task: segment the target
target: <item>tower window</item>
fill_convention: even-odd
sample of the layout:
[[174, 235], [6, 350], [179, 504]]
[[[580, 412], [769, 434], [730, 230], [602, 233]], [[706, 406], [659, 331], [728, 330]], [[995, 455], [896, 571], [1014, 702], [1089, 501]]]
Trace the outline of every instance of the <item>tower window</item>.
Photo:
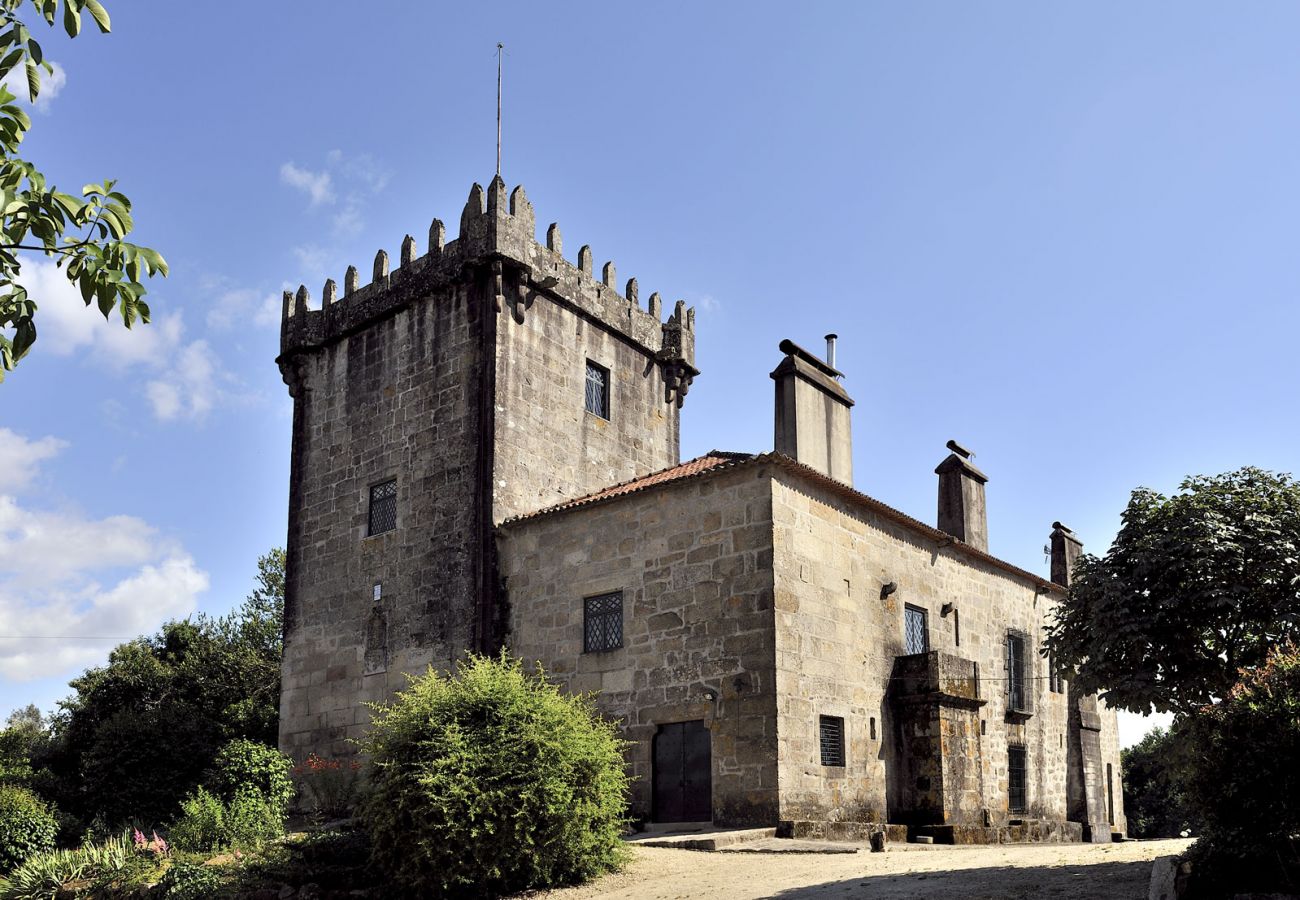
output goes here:
[[610, 418], [610, 400], [609, 396], [610, 376], [609, 370], [589, 360], [586, 365], [585, 400], [585, 407], [586, 411], [607, 420]]
[[623, 596], [621, 591], [587, 598], [584, 602], [584, 652], [592, 653], [609, 651], [623, 647]]
[[821, 762], [822, 766], [841, 767], [845, 766], [844, 720], [842, 717], [828, 716], [819, 716], [819, 737]]
[[924, 609], [908, 605], [905, 609], [905, 653], [910, 654], [916, 654], [927, 653], [929, 649], [928, 644], [927, 613]]
[[373, 536], [392, 530], [396, 527], [396, 479], [371, 486], [370, 491], [368, 526], [368, 535]]
[[1025, 812], [1027, 807], [1026, 786], [1026, 775], [1027, 771], [1026, 758], [1026, 748], [1022, 746], [1010, 746], [1008, 750], [1008, 805], [1011, 812]]

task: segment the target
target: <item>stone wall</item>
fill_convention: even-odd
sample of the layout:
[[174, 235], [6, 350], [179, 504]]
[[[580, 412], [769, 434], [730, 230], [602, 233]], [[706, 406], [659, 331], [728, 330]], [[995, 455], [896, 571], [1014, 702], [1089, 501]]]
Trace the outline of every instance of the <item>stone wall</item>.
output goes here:
[[[1022, 579], [843, 498], [838, 492], [777, 470], [773, 490], [774, 572], [781, 820], [904, 820], [918, 787], [912, 761], [903, 757], [909, 736], [902, 734], [888, 693], [896, 657], [904, 654], [904, 606], [912, 605], [927, 611], [929, 647], [979, 665], [979, 696], [988, 702], [978, 712], [978, 733], [972, 736], [955, 713], [935, 725], [942, 733], [921, 736], [944, 741], [954, 758], [960, 755], [982, 785], [983, 807], [961, 810], [966, 817], [982, 819], [984, 806], [995, 826], [1017, 817], [1065, 819], [1066, 694], [1051, 692], [1039, 651], [1044, 619], [1054, 601], [1028, 578]], [[1031, 716], [1007, 712], [1004, 653], [1008, 628], [1029, 637]], [[841, 771], [820, 765], [817, 726], [819, 715], [844, 716], [849, 737], [847, 766]], [[1027, 811], [1013, 814], [1007, 808], [1007, 746], [1019, 743], [1027, 750]], [[961, 802], [969, 806], [978, 795], [966, 791]], [[881, 596], [885, 584], [896, 585], [891, 594]]]
[[[628, 740], [634, 814], [651, 816], [651, 741], [659, 724], [703, 719], [711, 733], [714, 820], [721, 824], [771, 824], [777, 818], [775, 687], [773, 679], [771, 503], [768, 482], [743, 469], [683, 480], [600, 503], [506, 524], [499, 530], [498, 553], [510, 609], [509, 649], [526, 661], [537, 661], [569, 691], [600, 691], [596, 702], [603, 713], [620, 720]], [[611, 591], [623, 591], [623, 648], [603, 653], [583, 653], [583, 599]]]
[[[311, 751], [342, 756], [354, 752], [344, 739], [358, 737], [370, 717], [362, 702], [382, 700], [404, 684], [400, 672], [421, 670], [430, 663], [443, 667], [473, 642], [476, 557], [474, 512], [484, 317], [469, 288], [451, 287], [419, 299], [387, 317], [295, 361], [294, 503], [291, 512], [280, 745], [297, 759]], [[397, 479], [397, 529], [367, 537], [369, 488], [390, 478]]]

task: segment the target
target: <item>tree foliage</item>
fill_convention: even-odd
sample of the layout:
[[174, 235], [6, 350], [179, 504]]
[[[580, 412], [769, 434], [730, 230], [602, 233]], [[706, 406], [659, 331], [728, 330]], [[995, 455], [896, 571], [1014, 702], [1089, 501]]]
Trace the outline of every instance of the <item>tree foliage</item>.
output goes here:
[[[111, 180], [84, 185], [78, 198], [51, 185], [35, 164], [18, 156], [21, 143], [33, 124], [12, 93], [0, 85], [0, 379], [26, 355], [37, 337], [35, 318], [38, 303], [19, 282], [22, 250], [54, 258], [71, 282], [77, 286], [86, 305], [94, 304], [107, 320], [116, 308], [127, 329], [137, 321], [150, 322], [150, 309], [144, 301], [144, 278], [169, 272], [166, 262], [157, 251], [124, 240], [134, 227], [130, 201]], [[22, 70], [30, 100], [34, 103], [40, 92], [42, 71], [52, 72], [52, 64], [20, 15], [25, 0], [0, 0], [0, 79]], [[81, 32], [84, 14], [104, 33], [110, 32], [110, 16], [99, 0], [28, 0], [39, 16], [52, 28], [58, 21], [71, 39]]]
[[530, 675], [503, 654], [499, 659], [475, 657], [460, 665], [454, 677], [441, 677], [431, 669], [378, 711], [363, 748], [371, 758], [370, 791], [362, 813], [372, 840], [374, 861], [390, 885], [414, 896], [491, 896], [585, 880], [617, 864], [621, 857], [620, 833], [628, 783], [615, 726], [597, 716], [589, 697], [564, 695], [540, 674]]
[[1187, 722], [1187, 734], [1196, 751], [1190, 758], [1189, 798], [1205, 819], [1200, 839], [1193, 849], [1196, 896], [1215, 897], [1248, 892], [1295, 891], [1300, 887], [1300, 769], [1295, 765], [1300, 758], [1300, 647], [1293, 643], [1274, 649], [1263, 666], [1242, 672], [1241, 678], [1220, 703], [1202, 709]]
[[203, 617], [166, 623], [157, 634], [122, 644], [113, 650], [106, 665], [88, 670], [70, 683], [74, 694], [61, 703], [62, 710], [55, 718], [55, 748], [48, 763], [58, 777], [55, 801], [87, 823], [95, 819], [110, 827], [130, 821], [157, 823], [172, 819], [181, 800], [199, 785], [213, 766], [220, 748], [233, 739], [246, 738], [272, 745], [277, 741], [280, 673], [280, 619], [282, 612], [283, 553], [276, 551], [259, 560], [259, 587], [238, 610], [222, 618]]
[[1175, 837], [1198, 830], [1199, 817], [1189, 802], [1187, 794], [1187, 768], [1191, 751], [1185, 735], [1176, 730], [1153, 728], [1141, 741], [1121, 751], [1123, 779], [1124, 810], [1130, 836], [1140, 838], [1166, 838]]
[[1168, 497], [1147, 489], [1135, 490], [1122, 517], [1121, 529], [1106, 556], [1083, 555], [1074, 570], [1069, 593], [1048, 630], [1046, 650], [1064, 665], [1078, 669], [1073, 686], [1085, 694], [1102, 690], [1109, 705], [1144, 714], [1154, 710], [1186, 715], [1226, 694], [1241, 668], [1261, 665], [1272, 647], [1300, 635], [1300, 484], [1289, 476], [1248, 467], [1224, 475], [1188, 477], [1178, 494]]

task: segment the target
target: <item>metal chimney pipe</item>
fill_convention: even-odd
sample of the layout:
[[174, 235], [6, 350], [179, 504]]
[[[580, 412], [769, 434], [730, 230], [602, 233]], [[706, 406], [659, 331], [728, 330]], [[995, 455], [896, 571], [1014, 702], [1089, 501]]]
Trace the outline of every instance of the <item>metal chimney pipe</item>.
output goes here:
[[833, 333], [825, 335], [826, 345], [826, 362], [832, 369], [836, 368], [836, 347], [837, 335]]

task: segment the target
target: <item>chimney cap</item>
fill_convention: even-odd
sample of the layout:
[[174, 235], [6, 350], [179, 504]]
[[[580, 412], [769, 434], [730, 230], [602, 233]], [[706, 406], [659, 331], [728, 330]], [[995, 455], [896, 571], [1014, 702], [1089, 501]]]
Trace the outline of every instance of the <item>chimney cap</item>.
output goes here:
[[787, 356], [802, 360], [831, 378], [842, 377], [843, 373], [831, 366], [811, 352], [801, 347], [788, 339], [783, 339], [779, 345], [779, 350]]
[[946, 444], [947, 449], [955, 453], [964, 459], [969, 459], [974, 455], [971, 450], [961, 445], [955, 439], [949, 439]]

